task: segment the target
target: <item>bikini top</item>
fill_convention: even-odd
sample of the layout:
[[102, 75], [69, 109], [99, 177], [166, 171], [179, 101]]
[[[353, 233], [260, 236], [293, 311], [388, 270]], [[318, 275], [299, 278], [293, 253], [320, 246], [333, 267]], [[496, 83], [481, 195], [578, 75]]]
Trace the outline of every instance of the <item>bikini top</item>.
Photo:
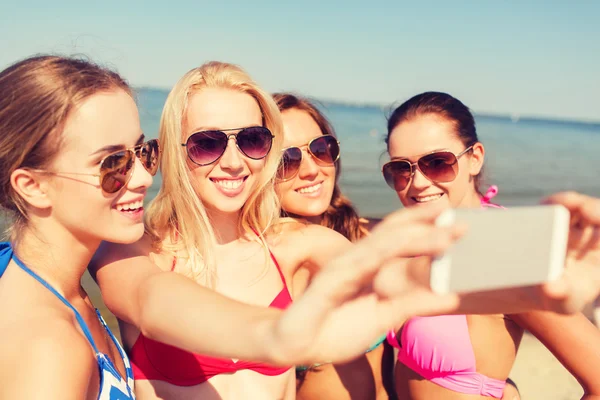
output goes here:
[[[262, 363], [240, 360], [212, 357], [186, 351], [148, 338], [140, 333], [130, 352], [130, 358], [136, 380], [161, 380], [179, 386], [192, 386], [200, 384], [219, 374], [234, 373], [238, 371], [248, 369], [270, 377], [282, 374], [289, 370], [289, 367], [277, 367]], [[292, 298], [286, 284], [285, 278], [275, 257], [269, 249], [271, 258], [279, 273], [283, 287], [268, 306], [285, 310], [292, 302]], [[171, 271], [175, 268], [176, 261], [175, 257]]]
[[[461, 393], [501, 398], [506, 382], [488, 377], [476, 371], [476, 361], [470, 337], [466, 315], [443, 315], [428, 317], [413, 317], [404, 324], [399, 342], [393, 330], [388, 333], [388, 342], [399, 350], [398, 355], [398, 360], [424, 378], [450, 390]], [[493, 185], [481, 199], [481, 207], [504, 208], [489, 202], [497, 193], [497, 187]]]

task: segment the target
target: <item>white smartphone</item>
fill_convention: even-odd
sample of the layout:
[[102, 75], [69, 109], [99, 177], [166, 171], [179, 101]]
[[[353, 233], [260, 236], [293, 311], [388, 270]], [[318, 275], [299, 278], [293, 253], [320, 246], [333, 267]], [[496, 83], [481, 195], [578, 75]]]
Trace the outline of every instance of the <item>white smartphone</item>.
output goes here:
[[539, 284], [559, 278], [563, 271], [568, 240], [570, 213], [566, 208], [556, 205], [544, 205], [502, 209], [491, 208], [473, 209], [450, 209], [441, 214], [435, 222], [441, 226], [448, 225], [454, 222], [465, 222], [468, 226], [468, 232], [445, 253], [434, 260], [431, 267], [430, 284], [433, 291], [438, 293], [482, 291]]

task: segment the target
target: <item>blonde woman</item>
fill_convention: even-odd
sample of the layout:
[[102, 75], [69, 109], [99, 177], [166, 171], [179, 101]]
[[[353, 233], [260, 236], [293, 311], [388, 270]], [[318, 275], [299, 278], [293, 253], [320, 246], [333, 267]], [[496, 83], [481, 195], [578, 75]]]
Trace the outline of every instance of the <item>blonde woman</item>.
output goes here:
[[[277, 224], [279, 209], [273, 186], [282, 146], [282, 131], [279, 113], [272, 99], [235, 65], [212, 62], [190, 71], [174, 87], [166, 101], [160, 128], [163, 185], [147, 214], [147, 235], [135, 245], [105, 245], [92, 267], [108, 308], [120, 319], [122, 338], [131, 359], [136, 379], [136, 394], [142, 399], [184, 399], [295, 398], [295, 389], [292, 365], [320, 360], [345, 361], [363, 352], [386, 328], [403, 321], [407, 313], [431, 313], [459, 309], [455, 298], [439, 299], [414, 286], [404, 273], [406, 264], [400, 261], [377, 273], [377, 267], [397, 256], [403, 257], [425, 251], [430, 254], [448, 246], [458, 232], [436, 232], [444, 237], [441, 243], [430, 237], [432, 219], [439, 210], [426, 209], [392, 216], [354, 247], [343, 236], [322, 226], [295, 223]], [[301, 266], [311, 273], [323, 268], [297, 303], [291, 306], [292, 293], [288, 283]], [[397, 292], [392, 296], [374, 296], [375, 291], [391, 289]], [[394, 307], [403, 317], [392, 316]], [[406, 299], [407, 292], [417, 297]], [[221, 294], [232, 299], [228, 303]]]
[[[293, 398], [296, 391], [291, 363], [327, 358], [344, 359], [356, 354], [382, 332], [382, 320], [375, 320], [377, 305], [373, 297], [355, 300], [354, 306], [342, 311], [335, 324], [322, 323], [328, 334], [321, 343], [311, 327], [311, 319], [325, 315], [325, 311], [350, 296], [351, 285], [343, 287], [343, 275], [324, 277], [323, 284], [314, 285], [313, 295], [297, 305], [295, 324], [285, 319], [271, 332], [266, 327], [276, 309], [286, 309], [291, 303], [292, 293], [288, 283], [299, 266], [316, 269], [328, 262], [337, 251], [349, 248], [349, 242], [342, 236], [324, 227], [286, 224], [267, 232], [276, 223], [280, 211], [273, 186], [273, 178], [278, 167], [282, 138], [279, 111], [270, 96], [255, 85], [240, 68], [225, 63], [209, 63], [186, 74], [171, 91], [164, 108], [159, 139], [164, 149], [161, 190], [147, 212], [147, 235], [134, 246], [106, 244], [94, 262], [93, 269], [107, 305], [120, 320], [122, 338], [131, 359], [139, 398], [166, 398], [170, 399]], [[375, 325], [362, 334], [347, 317], [362, 313]], [[274, 339], [284, 334], [286, 339], [299, 336], [292, 344], [294, 357]], [[238, 302], [265, 307], [262, 314], [251, 313], [248, 308], [237, 308]], [[218, 292], [234, 300], [227, 307], [217, 307]], [[343, 335], [366, 337], [351, 346], [343, 345]], [[215, 355], [268, 361], [275, 365], [232, 359], [217, 359]], [[191, 280], [211, 290], [201, 297]], [[205, 354], [195, 354], [167, 345], [163, 341]], [[192, 286], [178, 285], [183, 275]], [[309, 352], [315, 345], [324, 351]], [[147, 296], [159, 292], [162, 296]]]

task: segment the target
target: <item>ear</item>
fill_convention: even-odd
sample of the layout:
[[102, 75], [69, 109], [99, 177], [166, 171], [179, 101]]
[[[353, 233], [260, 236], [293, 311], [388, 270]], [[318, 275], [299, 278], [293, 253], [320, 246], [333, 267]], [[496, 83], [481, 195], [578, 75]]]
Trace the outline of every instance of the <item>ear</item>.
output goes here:
[[471, 151], [471, 155], [469, 163], [469, 172], [471, 176], [477, 176], [480, 172], [483, 166], [485, 157], [485, 150], [484, 145], [478, 142], [473, 147]]
[[36, 208], [43, 209], [51, 207], [51, 202], [47, 194], [47, 180], [40, 176], [39, 174], [26, 169], [16, 169], [11, 175], [11, 184], [14, 190], [30, 205]]

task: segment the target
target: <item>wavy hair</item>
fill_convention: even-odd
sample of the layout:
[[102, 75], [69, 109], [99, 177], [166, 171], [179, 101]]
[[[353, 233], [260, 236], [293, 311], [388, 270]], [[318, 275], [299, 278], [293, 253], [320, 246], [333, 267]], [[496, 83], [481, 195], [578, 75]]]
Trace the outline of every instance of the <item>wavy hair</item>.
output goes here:
[[205, 206], [195, 190], [194, 179], [186, 162], [187, 156], [186, 150], [181, 145], [185, 140], [183, 129], [189, 99], [191, 95], [207, 88], [221, 88], [235, 90], [253, 97], [261, 108], [264, 126], [268, 128], [274, 136], [272, 148], [266, 159], [264, 168], [248, 199], [241, 209], [238, 228], [240, 235], [257, 235], [266, 252], [269, 252], [263, 235], [278, 220], [280, 210], [278, 198], [274, 189], [274, 178], [280, 161], [283, 138], [281, 117], [278, 108], [270, 95], [259, 87], [242, 68], [236, 65], [213, 61], [191, 70], [180, 79], [168, 95], [161, 118], [159, 136], [162, 150], [161, 163], [162, 185], [156, 197], [149, 206], [146, 221], [146, 230], [158, 250], [175, 252], [184, 249], [188, 256], [183, 273], [189, 273], [198, 282], [209, 287], [214, 287], [216, 277], [215, 246], [217, 241], [215, 232]]
[[[340, 233], [351, 241], [355, 241], [365, 236], [368, 232], [364, 225], [364, 220], [360, 218], [356, 210], [349, 199], [342, 193], [338, 183], [341, 172], [341, 160], [337, 159], [336, 166], [335, 185], [329, 206], [324, 213], [320, 224]], [[306, 112], [318, 125], [323, 135], [329, 135], [336, 137], [335, 132], [331, 124], [321, 111], [311, 102], [306, 98], [289, 93], [275, 93], [273, 96], [281, 112], [288, 110], [294, 109]], [[282, 211], [283, 215], [287, 216], [284, 209]]]

